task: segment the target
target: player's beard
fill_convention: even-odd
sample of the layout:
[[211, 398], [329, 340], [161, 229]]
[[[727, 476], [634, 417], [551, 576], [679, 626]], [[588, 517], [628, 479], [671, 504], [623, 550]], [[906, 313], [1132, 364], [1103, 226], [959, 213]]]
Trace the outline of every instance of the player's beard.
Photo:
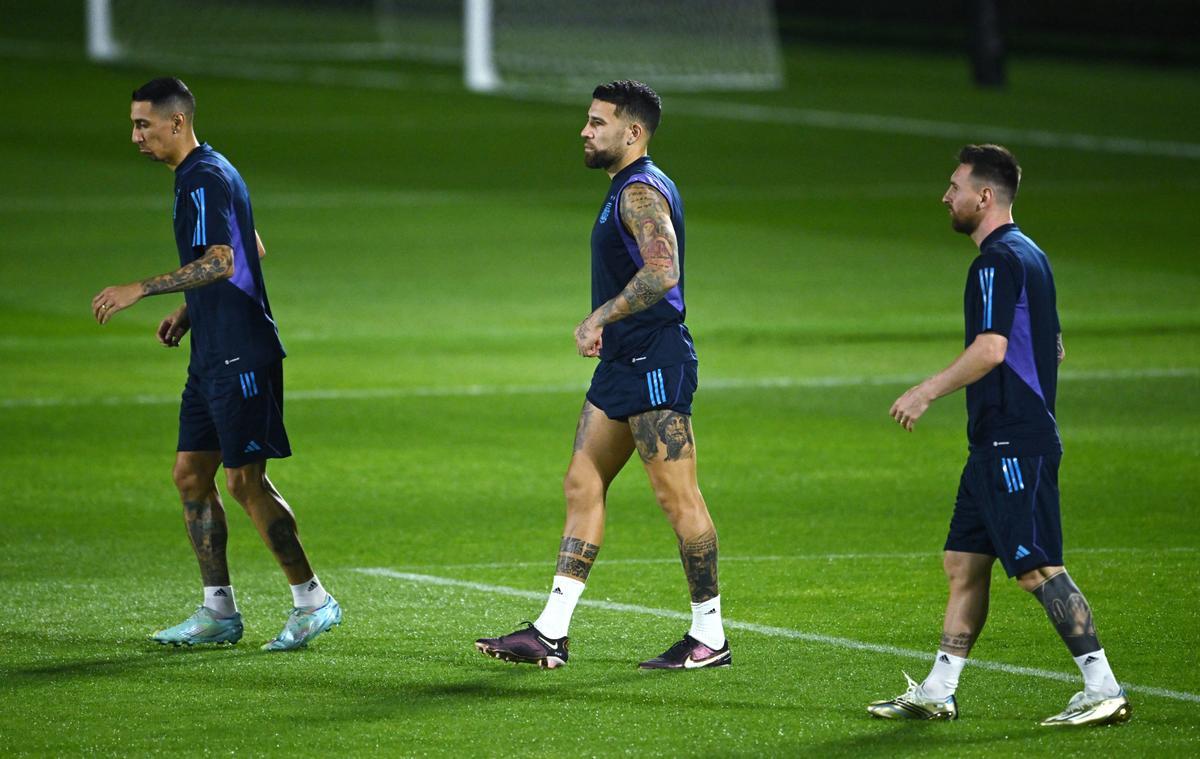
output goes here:
[[972, 235], [979, 226], [979, 219], [971, 216], [958, 216], [951, 208], [951, 221], [952, 227], [956, 232], [968, 235]]
[[584, 157], [585, 164], [588, 168], [597, 169], [607, 169], [619, 161], [622, 156], [618, 154], [615, 150], [603, 150], [597, 149], [589, 153], [585, 150]]

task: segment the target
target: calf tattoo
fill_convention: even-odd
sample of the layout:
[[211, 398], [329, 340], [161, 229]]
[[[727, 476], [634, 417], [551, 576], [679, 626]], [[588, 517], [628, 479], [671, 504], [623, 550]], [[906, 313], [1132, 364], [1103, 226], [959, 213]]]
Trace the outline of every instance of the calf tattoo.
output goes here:
[[1095, 629], [1091, 609], [1086, 599], [1065, 570], [1047, 580], [1034, 591], [1054, 626], [1073, 656], [1080, 656], [1101, 649]]
[[199, 564], [203, 585], [208, 586], [224, 586], [230, 584], [226, 553], [228, 533], [223, 511], [214, 512], [213, 505], [210, 501], [183, 501], [185, 524]]
[[585, 582], [599, 550], [599, 546], [590, 543], [578, 538], [570, 537], [563, 537], [561, 544], [556, 569], [556, 574]]
[[719, 594], [718, 583], [718, 540], [715, 531], [711, 529], [697, 537], [680, 541], [680, 552], [693, 604], [710, 600]]
[[299, 565], [306, 562], [305, 554], [298, 537], [295, 520], [289, 515], [277, 519], [268, 526], [267, 535], [270, 546], [280, 563], [285, 567]]
[[690, 418], [686, 415], [672, 410], [653, 410], [630, 417], [629, 422], [641, 458], [647, 462], [654, 460], [658, 457], [660, 443], [665, 450], [666, 461], [674, 461], [693, 457], [694, 451], [694, 444], [690, 422]]
[[969, 632], [950, 634], [952, 633], [943, 632], [940, 645], [940, 650], [950, 654], [964, 658], [967, 657], [974, 642], [976, 634]]

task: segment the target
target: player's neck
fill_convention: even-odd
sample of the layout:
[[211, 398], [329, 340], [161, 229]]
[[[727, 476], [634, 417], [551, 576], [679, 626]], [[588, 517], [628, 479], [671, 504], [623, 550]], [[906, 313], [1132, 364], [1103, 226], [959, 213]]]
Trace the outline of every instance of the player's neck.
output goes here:
[[994, 231], [1001, 226], [1014, 223], [1011, 211], [1011, 208], [987, 215], [971, 235], [971, 236], [977, 247]]
[[611, 179], [634, 162], [646, 156], [648, 151], [645, 145], [639, 148], [631, 149], [619, 162], [615, 163], [607, 169], [608, 175]]
[[177, 148], [173, 150], [169, 158], [165, 162], [172, 171], [176, 171], [178, 167], [200, 144], [194, 134], [189, 133], [188, 137], [180, 140]]

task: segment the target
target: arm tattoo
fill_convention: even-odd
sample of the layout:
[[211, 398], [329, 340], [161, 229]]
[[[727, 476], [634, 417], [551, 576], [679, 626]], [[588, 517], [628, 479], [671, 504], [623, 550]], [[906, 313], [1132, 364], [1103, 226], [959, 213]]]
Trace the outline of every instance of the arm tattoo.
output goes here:
[[718, 583], [718, 541], [715, 531], [710, 530], [697, 537], [686, 540], [680, 539], [680, 552], [693, 603], [701, 603], [711, 599], [719, 594]]
[[213, 500], [183, 501], [185, 524], [199, 564], [203, 585], [208, 586], [222, 586], [230, 584], [226, 556], [228, 533], [223, 509], [217, 504], [215, 509]]
[[556, 574], [585, 582], [599, 550], [599, 546], [587, 542], [581, 539], [567, 536], [563, 538], [561, 543], [556, 570]]
[[668, 409], [660, 409], [646, 412], [630, 417], [629, 422], [640, 457], [647, 462], [657, 459], [660, 442], [665, 449], [667, 462], [690, 458], [694, 455], [694, 443], [690, 421], [687, 415]]
[[607, 324], [651, 307], [660, 300], [677, 284], [679, 276], [678, 245], [667, 202], [657, 190], [646, 184], [632, 183], [622, 191], [619, 210], [622, 222], [636, 240], [643, 260], [643, 265], [620, 294], [601, 307], [601, 323]]
[[232, 277], [234, 272], [234, 261], [232, 247], [225, 245], [208, 246], [204, 255], [177, 270], [141, 281], [142, 295], [151, 295], [175, 292], [191, 289]]

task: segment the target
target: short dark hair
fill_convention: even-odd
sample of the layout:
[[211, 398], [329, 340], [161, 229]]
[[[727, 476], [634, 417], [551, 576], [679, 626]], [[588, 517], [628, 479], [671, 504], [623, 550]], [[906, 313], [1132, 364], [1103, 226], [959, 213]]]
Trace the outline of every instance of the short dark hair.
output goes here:
[[627, 80], [616, 80], [596, 87], [592, 94], [593, 99], [614, 104], [616, 116], [640, 122], [652, 136], [659, 124], [661, 118], [662, 104], [661, 99], [651, 87], [639, 81]]
[[959, 164], [970, 164], [972, 176], [998, 188], [1005, 193], [1010, 203], [1015, 200], [1020, 183], [1021, 169], [1014, 155], [1005, 147], [995, 144], [985, 144], [981, 145], [968, 145], [962, 148], [958, 156]]
[[161, 110], [165, 107], [169, 107], [173, 112], [177, 111], [182, 112], [190, 118], [195, 114], [195, 98], [191, 91], [180, 79], [172, 77], [161, 77], [150, 81], [133, 91], [131, 100], [141, 102], [150, 102], [156, 110]]

